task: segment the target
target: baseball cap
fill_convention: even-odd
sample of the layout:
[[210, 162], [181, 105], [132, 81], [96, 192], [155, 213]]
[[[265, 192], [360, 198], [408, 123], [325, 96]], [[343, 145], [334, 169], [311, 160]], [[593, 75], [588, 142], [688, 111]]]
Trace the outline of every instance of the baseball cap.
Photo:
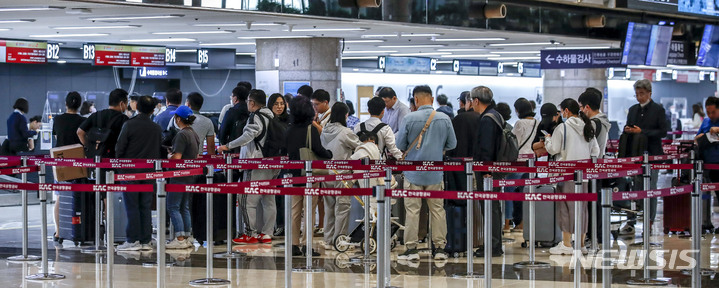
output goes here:
[[551, 103], [546, 103], [541, 106], [540, 111], [542, 118], [541, 122], [543, 125], [547, 125], [552, 122], [552, 118], [557, 115], [559, 111], [555, 105]]
[[186, 119], [193, 114], [192, 110], [187, 106], [179, 106], [176, 110], [171, 112], [170, 114], [172, 115], [176, 115], [183, 119]]

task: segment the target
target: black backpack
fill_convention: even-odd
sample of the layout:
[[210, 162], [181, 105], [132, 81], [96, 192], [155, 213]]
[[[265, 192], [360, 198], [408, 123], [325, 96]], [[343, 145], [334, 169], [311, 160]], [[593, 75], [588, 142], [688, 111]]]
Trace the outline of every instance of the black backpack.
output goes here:
[[595, 118], [591, 120], [595, 123], [595, 138], [599, 139], [599, 136], [602, 130], [602, 124], [600, 119]]
[[506, 123], [502, 117], [499, 113], [487, 113], [486, 116], [493, 120], [497, 124], [501, 130], [501, 135], [497, 143], [497, 148], [496, 161], [501, 161], [512, 162], [517, 161], [519, 153], [519, 147], [517, 139], [512, 130]]
[[110, 119], [109, 123], [103, 123], [101, 114], [108, 109], [104, 110], [98, 111], [93, 115], [97, 118], [97, 126], [93, 127], [86, 133], [85, 140], [85, 153], [87, 158], [95, 158], [95, 156], [101, 156], [102, 158], [106, 158], [110, 157], [110, 148], [106, 144], [112, 132], [112, 128], [111, 127], [117, 118], [125, 115], [121, 113], [118, 113]]
[[[262, 151], [263, 157], [269, 157], [282, 156], [286, 155], [286, 139], [285, 135], [286, 131], [286, 127], [278, 117], [272, 117], [260, 112], [255, 113], [260, 116], [260, 121], [263, 128], [261, 134], [254, 139], [256, 147]], [[260, 144], [261, 140], [266, 136], [264, 145]], [[254, 121], [254, 112], [250, 117], [251, 121]]]
[[[243, 116], [239, 110], [232, 108], [228, 110], [228, 113], [237, 113], [237, 118], [232, 124], [231, 122], [232, 127], [228, 136], [226, 136], [225, 143], [228, 143], [238, 138], [243, 134], [244, 128], [248, 120], [248, 117]], [[231, 152], [238, 153], [240, 148], [236, 148]]]
[[[360, 132], [357, 133], [359, 137], [359, 133], [361, 132], [365, 133], [369, 132], [373, 134], [379, 139], [379, 135], [378, 134], [380, 130], [386, 126], [389, 126], [385, 123], [381, 123], [377, 125], [374, 129], [370, 131], [366, 129], [365, 122], [360, 123]], [[381, 150], [381, 155], [382, 159], [387, 159], [387, 154], [388, 156], [386, 144], [382, 152]]]

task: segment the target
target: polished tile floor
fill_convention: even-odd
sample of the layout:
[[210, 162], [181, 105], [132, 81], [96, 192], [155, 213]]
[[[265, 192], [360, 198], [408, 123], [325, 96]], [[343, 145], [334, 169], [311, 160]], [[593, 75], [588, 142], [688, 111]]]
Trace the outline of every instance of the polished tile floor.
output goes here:
[[[8, 221], [20, 214], [18, 208], [1, 208], [6, 211], [0, 220], [0, 239], [0, 287], [107, 287], [106, 257], [82, 253], [70, 241], [56, 246], [50, 241], [49, 259], [51, 272], [66, 275], [66, 280], [42, 283], [25, 281], [23, 276], [40, 272], [39, 263], [11, 263], [4, 259], [20, 253], [20, 232], [17, 220]], [[505, 242], [505, 256], [492, 258], [492, 287], [573, 287], [574, 272], [569, 268], [571, 256], [550, 256], [547, 248], [537, 248], [536, 260], [550, 263], [552, 268], [530, 271], [513, 268], [513, 263], [528, 259], [527, 249], [520, 246], [522, 235], [519, 231], [504, 236], [515, 240]], [[214, 259], [214, 277], [229, 279], [234, 287], [251, 286], [268, 287], [284, 287], [284, 270], [283, 245], [281, 237], [271, 245], [255, 245], [235, 246], [233, 250], [247, 253], [246, 257], [233, 260]], [[429, 251], [421, 253], [422, 260], [414, 263], [396, 260], [396, 254], [403, 250], [399, 246], [392, 254], [392, 285], [403, 287], [484, 287], [483, 280], [453, 279], [452, 275], [466, 271], [466, 258], [451, 258], [446, 261], [436, 261], [429, 259]], [[312, 274], [292, 273], [292, 287], [375, 287], [376, 267], [374, 263], [365, 265], [349, 260], [360, 251], [347, 254], [320, 250], [324, 254], [313, 262], [315, 266], [325, 269], [325, 273]], [[150, 252], [116, 253], [113, 280], [114, 287], [157, 287], [156, 268], [145, 268], [142, 263], [156, 261], [156, 253]], [[166, 259], [175, 265], [166, 269], [166, 287], [187, 287], [190, 280], [205, 277], [205, 248], [197, 246], [193, 249], [168, 253]], [[656, 249], [669, 250], [662, 255], [669, 262], [672, 252], [690, 248], [690, 239], [673, 235], [659, 235], [662, 221], [661, 208], [651, 241], [662, 245]], [[719, 238], [712, 234], [706, 234], [702, 240], [703, 256], [701, 260], [702, 267], [718, 270], [719, 264]], [[638, 265], [640, 261], [631, 259], [626, 263], [619, 263], [617, 268], [612, 269], [613, 287], [625, 287], [626, 280], [644, 275]], [[673, 287], [691, 287], [690, 278], [676, 269], [652, 269], [651, 276], [669, 280]], [[30, 206], [30, 254], [40, 255], [39, 206]], [[602, 287], [602, 269], [585, 269], [581, 274], [582, 287]], [[641, 228], [639, 224], [635, 237], [622, 237], [612, 243], [613, 249], [634, 251], [642, 248], [629, 245], [640, 240]], [[703, 287], [719, 287], [719, 279], [714, 274], [703, 277]], [[484, 258], [476, 258], [475, 270], [482, 275]], [[305, 258], [293, 258], [293, 266], [303, 266]], [[222, 252], [226, 246], [215, 247], [215, 252]], [[681, 258], [674, 264], [681, 265], [685, 264]]]

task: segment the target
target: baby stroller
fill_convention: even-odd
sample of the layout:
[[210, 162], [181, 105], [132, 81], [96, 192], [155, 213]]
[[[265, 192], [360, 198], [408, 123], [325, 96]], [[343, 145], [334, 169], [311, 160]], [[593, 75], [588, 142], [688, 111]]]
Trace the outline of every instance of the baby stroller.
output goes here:
[[[364, 223], [364, 219], [359, 219], [355, 221], [360, 224], [348, 234], [341, 234], [336, 237], [334, 241], [334, 247], [339, 252], [345, 252], [354, 247], [359, 247], [363, 253], [365, 248], [364, 237], [365, 226]], [[369, 242], [370, 253], [375, 253], [377, 248], [376, 237], [376, 223], [377, 219], [376, 210], [374, 207], [370, 207], [370, 236]], [[398, 222], [398, 217], [391, 217], [390, 221], [391, 225], [390, 234], [390, 247], [392, 251], [398, 245], [398, 232], [402, 231], [406, 228]], [[369, 208], [367, 206], [360, 197], [355, 196], [355, 198], [365, 210]]]

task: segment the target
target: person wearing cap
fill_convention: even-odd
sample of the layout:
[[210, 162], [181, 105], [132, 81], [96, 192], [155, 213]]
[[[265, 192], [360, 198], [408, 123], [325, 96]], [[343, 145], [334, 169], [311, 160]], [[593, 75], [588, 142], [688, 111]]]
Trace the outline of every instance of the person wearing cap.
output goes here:
[[[179, 131], [173, 140], [173, 144], [170, 152], [168, 156], [169, 159], [196, 159], [199, 153], [199, 146], [202, 142], [192, 126], [196, 118], [190, 107], [186, 106], [179, 106], [174, 111], [168, 112], [172, 115], [172, 119]], [[166, 245], [166, 249], [185, 249], [193, 246], [191, 236], [190, 193], [173, 192], [167, 194], [167, 211], [174, 229], [175, 234], [172, 241]], [[195, 184], [194, 177], [190, 176], [186, 177], [171, 178], [169, 183], [176, 184]]]
[[470, 92], [468, 91], [463, 91], [458, 98], [458, 100], [460, 104], [460, 108], [457, 112], [457, 115], [469, 111], [470, 108], [468, 107], [471, 102], [467, 102]]
[[[240, 158], [244, 159], [264, 157], [262, 149], [269, 134], [266, 130], [270, 128], [270, 121], [274, 118], [274, 114], [266, 105], [267, 96], [263, 90], [254, 89], [249, 92], [247, 103], [247, 108], [251, 113], [247, 123], [244, 127], [242, 135], [225, 145], [220, 146], [217, 150], [221, 152], [240, 147]], [[245, 224], [244, 234], [232, 240], [236, 244], [254, 244], [261, 243], [266, 244], [271, 243], [277, 213], [277, 209], [274, 195], [244, 195], [240, 195], [241, 215]], [[280, 171], [273, 168], [273, 170], [244, 170], [244, 181], [256, 181], [273, 179]], [[262, 203], [263, 223], [257, 223], [257, 206]]]
[[[137, 102], [137, 108], [138, 114], [124, 123], [117, 139], [117, 143], [114, 149], [118, 158], [137, 159], [160, 159], [164, 153], [161, 144], [161, 136], [162, 128], [150, 119], [156, 103], [151, 96], [140, 96]], [[152, 239], [152, 217], [151, 213], [153, 198], [152, 193], [123, 192], [123, 197], [127, 216], [126, 237], [126, 242], [117, 247], [118, 251], [152, 250], [150, 243]], [[124, 169], [121, 174], [154, 172], [150, 169]], [[132, 181], [130, 184], [153, 184], [154, 180]]]
[[544, 131], [551, 135], [556, 127], [563, 122], [562, 121], [559, 112], [555, 104], [551, 103], [544, 103], [540, 109], [540, 111], [542, 118], [537, 128], [534, 139], [532, 143], [532, 148], [535, 153], [537, 157], [548, 155], [544, 143], [544, 135], [542, 131]]

